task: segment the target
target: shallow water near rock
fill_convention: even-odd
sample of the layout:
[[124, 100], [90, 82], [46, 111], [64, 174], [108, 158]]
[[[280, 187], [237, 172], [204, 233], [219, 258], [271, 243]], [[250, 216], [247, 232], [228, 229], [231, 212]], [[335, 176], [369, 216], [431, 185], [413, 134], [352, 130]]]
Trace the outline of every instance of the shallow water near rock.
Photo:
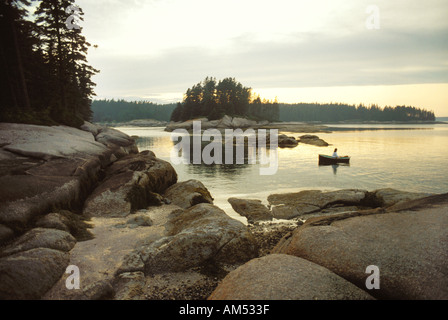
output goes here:
[[[355, 189], [374, 190], [382, 188], [391, 188], [413, 192], [443, 193], [448, 191], [448, 168], [445, 163], [448, 156], [448, 125], [439, 124], [431, 125], [400, 125], [386, 124], [382, 125], [329, 125], [331, 133], [317, 133], [318, 136], [330, 144], [327, 148], [300, 143], [296, 148], [278, 148], [278, 171], [273, 175], [260, 175], [260, 163], [239, 165], [173, 164], [180, 181], [196, 179], [202, 182], [214, 197], [214, 204], [226, 211], [229, 215], [241, 221], [246, 220], [233, 210], [227, 199], [231, 197], [263, 200], [264, 205], [269, 194], [277, 193], [296, 192], [302, 190], [315, 189], [322, 190]], [[163, 127], [150, 128], [134, 127], [118, 127], [117, 129], [129, 135], [135, 135], [139, 137], [136, 142], [140, 151], [151, 150], [161, 159], [170, 161], [170, 154], [174, 144], [171, 139], [171, 133], [165, 132]], [[318, 166], [318, 154], [331, 154], [336, 146], [340, 155], [351, 155], [350, 165]], [[299, 137], [305, 133], [284, 132], [289, 136]]]

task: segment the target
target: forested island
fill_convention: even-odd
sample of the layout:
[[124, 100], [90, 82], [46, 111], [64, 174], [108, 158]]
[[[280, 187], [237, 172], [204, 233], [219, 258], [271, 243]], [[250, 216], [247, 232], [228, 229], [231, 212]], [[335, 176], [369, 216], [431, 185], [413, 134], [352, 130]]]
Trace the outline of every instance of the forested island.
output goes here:
[[212, 77], [207, 77], [205, 80], [193, 86], [186, 91], [183, 101], [177, 105], [171, 116], [171, 121], [184, 121], [200, 117], [205, 117], [211, 120], [221, 119], [224, 115], [244, 117], [256, 120], [279, 121], [279, 107], [277, 101], [261, 100], [260, 96], [256, 96], [252, 93], [252, 89], [244, 86], [233, 78], [226, 78], [219, 81]]

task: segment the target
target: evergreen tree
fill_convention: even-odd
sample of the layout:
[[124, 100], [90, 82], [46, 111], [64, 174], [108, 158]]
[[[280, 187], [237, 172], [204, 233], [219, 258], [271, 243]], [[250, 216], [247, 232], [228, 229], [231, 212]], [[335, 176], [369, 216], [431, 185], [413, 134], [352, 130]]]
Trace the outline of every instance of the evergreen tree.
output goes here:
[[[99, 71], [88, 65], [86, 57], [89, 44], [81, 33], [80, 29], [68, 29], [66, 23], [67, 19], [73, 12], [65, 10], [74, 4], [74, 0], [40, 0], [36, 11], [34, 20], [30, 18], [31, 0], [2, 0], [0, 6], [0, 121], [18, 122], [42, 124], [56, 124], [60, 123], [74, 126], [78, 126], [91, 118], [91, 98], [94, 94], [93, 88], [95, 85], [90, 78]], [[77, 15], [82, 21], [83, 10], [78, 10]]]
[[43, 51], [50, 78], [50, 87], [54, 89], [52, 98], [49, 102], [51, 117], [61, 123], [78, 127], [85, 120], [90, 120], [91, 116], [90, 106], [91, 98], [94, 94], [93, 88], [95, 84], [91, 81], [91, 77], [99, 71], [87, 64], [86, 54], [90, 45], [81, 33], [82, 28], [76, 28], [70, 29], [67, 24], [69, 18], [72, 14], [76, 13], [82, 22], [83, 10], [79, 8], [75, 11], [69, 9], [75, 7], [75, 0], [41, 0], [35, 13], [37, 17], [36, 23], [39, 27], [39, 33], [41, 40], [41, 50]]

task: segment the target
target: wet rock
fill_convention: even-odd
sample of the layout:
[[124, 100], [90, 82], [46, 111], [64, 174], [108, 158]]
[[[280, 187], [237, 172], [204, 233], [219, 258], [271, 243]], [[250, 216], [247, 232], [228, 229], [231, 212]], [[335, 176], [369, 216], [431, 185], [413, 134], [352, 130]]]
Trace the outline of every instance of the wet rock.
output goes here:
[[369, 294], [325, 268], [309, 261], [289, 255], [281, 254], [272, 254], [261, 258], [253, 259], [227, 275], [210, 296], [208, 300], [368, 300], [373, 299]]
[[245, 217], [246, 217], [249, 223], [253, 223], [259, 221], [272, 220], [273, 216], [269, 209], [259, 200], [247, 199], [229, 198], [228, 201], [236, 212]]
[[69, 263], [69, 254], [57, 250], [45, 248], [36, 248], [26, 251], [17, 253], [6, 257], [0, 258], [0, 299], [11, 300], [38, 299], [55, 284], [65, 271]]
[[213, 199], [207, 188], [200, 181], [191, 179], [191, 180], [176, 183], [171, 186], [165, 191], [164, 196], [167, 199], [173, 204], [180, 206], [182, 208], [187, 209], [197, 204], [202, 203], [208, 203], [213, 204]]

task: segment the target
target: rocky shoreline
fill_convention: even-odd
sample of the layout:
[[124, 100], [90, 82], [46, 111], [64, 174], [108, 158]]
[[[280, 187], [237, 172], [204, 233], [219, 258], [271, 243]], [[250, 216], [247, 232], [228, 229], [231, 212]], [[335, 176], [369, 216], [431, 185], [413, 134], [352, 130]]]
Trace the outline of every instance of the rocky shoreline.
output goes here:
[[[65, 300], [74, 299], [153, 300], [262, 299], [447, 299], [447, 218], [448, 196], [410, 193], [392, 189], [322, 191], [310, 190], [287, 194], [273, 194], [267, 198], [269, 206], [264, 206], [260, 199], [228, 199], [234, 209], [248, 220], [247, 225], [230, 218], [225, 212], [213, 204], [213, 196], [199, 180], [179, 181], [174, 168], [150, 151], [139, 152], [132, 138], [116, 130], [103, 126], [85, 123], [81, 130], [61, 126], [53, 127], [0, 123], [0, 299], [20, 300], [25, 299]], [[366, 290], [367, 265], [377, 265], [381, 271], [381, 290]], [[67, 266], [75, 266], [79, 269], [80, 288], [70, 288], [66, 285], [71, 276]]]
[[169, 122], [166, 126], [164, 131], [171, 132], [177, 129], [184, 129], [190, 131], [193, 129], [193, 122], [196, 121], [201, 123], [201, 128], [204, 130], [213, 128], [214, 129], [235, 129], [239, 128], [244, 129], [250, 128], [255, 129], [276, 129], [280, 132], [286, 132], [301, 133], [305, 132], [310, 133], [323, 132], [328, 133], [329, 131], [327, 126], [319, 124], [313, 124], [302, 122], [270, 122], [266, 120], [258, 121], [240, 117], [233, 117], [226, 115], [222, 118], [217, 120], [210, 120], [206, 118], [201, 118], [180, 122]]

